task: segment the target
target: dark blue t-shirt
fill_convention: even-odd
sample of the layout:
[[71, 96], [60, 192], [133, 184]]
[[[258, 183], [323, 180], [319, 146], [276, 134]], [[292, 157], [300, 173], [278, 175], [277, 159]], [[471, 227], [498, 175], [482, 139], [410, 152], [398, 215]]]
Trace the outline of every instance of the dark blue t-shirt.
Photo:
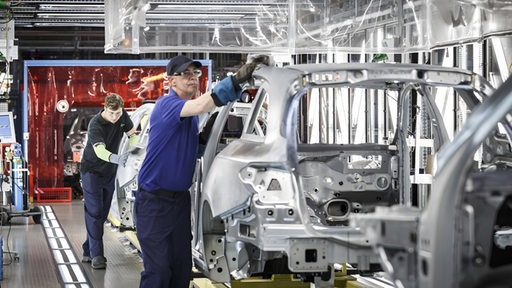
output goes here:
[[179, 98], [171, 88], [170, 93], [158, 99], [150, 117], [150, 128], [148, 141], [146, 155], [138, 175], [138, 179], [139, 187], [147, 191], [152, 191], [162, 189], [176, 191], [185, 191], [189, 189], [191, 185], [195, 167], [198, 145], [198, 116], [180, 118], [180, 114], [186, 100]]

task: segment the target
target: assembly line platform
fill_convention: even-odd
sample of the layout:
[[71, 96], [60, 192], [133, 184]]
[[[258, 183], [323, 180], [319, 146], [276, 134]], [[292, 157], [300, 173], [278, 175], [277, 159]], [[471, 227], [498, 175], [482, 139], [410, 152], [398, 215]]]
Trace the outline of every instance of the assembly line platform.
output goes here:
[[[130, 233], [123, 232], [109, 223], [105, 223], [104, 246], [108, 267], [104, 270], [93, 270], [89, 264], [81, 263], [82, 244], [86, 234], [84, 224], [83, 203], [80, 199], [67, 203], [41, 203], [41, 224], [35, 224], [33, 217], [15, 217], [10, 219], [9, 223], [0, 227], [3, 240], [3, 278], [0, 282], [0, 287], [22, 287], [26, 288], [37, 287], [94, 287], [127, 288], [138, 287], [143, 264], [138, 250], [130, 239]], [[310, 284], [301, 282], [289, 275], [276, 275], [269, 279], [252, 278], [231, 282], [231, 288], [285, 287], [315, 287]], [[339, 276], [336, 287], [393, 287], [370, 277], [361, 277], [357, 275]], [[229, 286], [218, 283], [213, 283], [197, 272], [193, 272], [196, 277], [191, 282], [190, 287], [199, 288], [224, 288]]]

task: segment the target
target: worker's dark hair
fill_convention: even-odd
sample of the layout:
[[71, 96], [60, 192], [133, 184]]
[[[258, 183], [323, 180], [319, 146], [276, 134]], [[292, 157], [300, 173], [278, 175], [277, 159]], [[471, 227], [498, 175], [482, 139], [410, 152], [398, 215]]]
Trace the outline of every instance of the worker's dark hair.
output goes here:
[[114, 111], [124, 107], [124, 102], [121, 96], [115, 93], [110, 93], [112, 94], [107, 95], [105, 99], [105, 108], [108, 108]]

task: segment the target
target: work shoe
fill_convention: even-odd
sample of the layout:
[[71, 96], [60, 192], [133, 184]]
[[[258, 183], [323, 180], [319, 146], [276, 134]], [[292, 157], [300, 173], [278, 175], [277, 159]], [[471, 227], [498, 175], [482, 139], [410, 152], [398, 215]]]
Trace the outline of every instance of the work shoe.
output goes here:
[[82, 263], [91, 263], [92, 260], [91, 257], [87, 256], [83, 256], [83, 258], [81, 260]]
[[94, 269], [105, 269], [106, 267], [106, 263], [107, 259], [103, 256], [97, 256], [92, 259], [91, 266]]

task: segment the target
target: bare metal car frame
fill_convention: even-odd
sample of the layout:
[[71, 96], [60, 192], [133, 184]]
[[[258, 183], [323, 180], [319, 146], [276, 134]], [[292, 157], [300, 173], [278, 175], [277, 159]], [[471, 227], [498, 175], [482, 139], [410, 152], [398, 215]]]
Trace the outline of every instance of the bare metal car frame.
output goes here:
[[[379, 207], [374, 213], [353, 215], [351, 223], [365, 231], [381, 260], [382, 266], [393, 279], [397, 287], [509, 287], [512, 280], [512, 197], [511, 148], [512, 130], [510, 114], [512, 110], [512, 76], [499, 87], [491, 97], [474, 110], [454, 139], [439, 152], [431, 196], [427, 206], [423, 209], [398, 205], [390, 207]], [[474, 155], [483, 150], [483, 158], [475, 164]]]
[[[263, 273], [295, 273], [319, 287], [329, 287], [333, 285], [334, 266], [338, 263], [350, 263], [360, 271], [372, 271], [379, 262], [379, 257], [372, 245], [372, 237], [361, 232], [359, 228], [348, 224], [352, 214], [365, 214], [380, 206], [409, 205], [413, 202], [411, 176], [411, 146], [408, 142], [410, 134], [417, 132], [411, 123], [416, 115], [410, 108], [420, 102], [430, 124], [432, 142], [430, 154], [436, 152], [451, 140], [434, 97], [436, 87], [447, 87], [453, 91], [452, 96], [464, 102], [470, 111], [495, 90], [482, 77], [465, 70], [427, 65], [372, 63], [364, 64], [350, 63], [346, 64], [309, 64], [284, 67], [262, 67], [255, 71], [254, 77], [260, 88], [252, 104], [233, 103], [219, 110], [209, 134], [203, 155], [198, 159], [194, 183], [191, 189], [193, 204], [193, 256], [196, 267], [209, 278], [219, 282], [227, 282]], [[396, 97], [397, 116], [392, 139], [385, 141], [381, 139], [355, 142], [352, 137], [345, 144], [339, 136], [339, 121], [322, 121], [331, 131], [321, 131], [316, 139], [308, 125], [308, 114], [324, 112], [307, 111], [313, 101], [323, 101], [323, 105], [334, 105], [336, 96], [353, 99], [359, 95], [378, 95], [376, 91], [392, 91]], [[136, 175], [145, 152], [149, 122], [136, 120], [136, 126], [141, 121], [140, 149], [129, 158], [127, 167], [118, 169], [117, 201], [121, 222], [128, 226], [133, 225], [131, 190], [136, 189]], [[236, 137], [225, 137], [226, 125], [239, 117], [243, 125]], [[128, 149], [125, 140], [120, 149]], [[352, 93], [356, 90], [366, 92], [362, 94]]]

